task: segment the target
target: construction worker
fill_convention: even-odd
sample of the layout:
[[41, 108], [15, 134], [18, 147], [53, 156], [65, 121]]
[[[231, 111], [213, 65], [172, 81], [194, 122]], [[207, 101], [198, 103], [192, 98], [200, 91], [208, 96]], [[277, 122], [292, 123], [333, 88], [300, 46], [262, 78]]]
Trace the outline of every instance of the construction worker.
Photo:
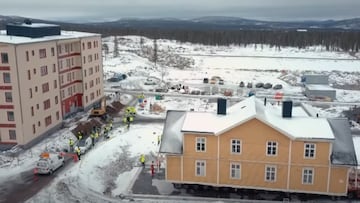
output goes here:
[[107, 126], [104, 126], [104, 134], [105, 138], [109, 138], [108, 135], [108, 130]]
[[70, 146], [69, 152], [73, 152], [74, 148], [73, 150], [74, 142], [72, 138], [70, 138], [69, 141], [69, 148]]
[[75, 150], [79, 161], [80, 159], [81, 161], [81, 151], [79, 147], [75, 147], [77, 148]]
[[140, 158], [140, 162], [143, 167], [145, 167], [145, 155], [143, 154], [141, 154]]
[[79, 131], [78, 134], [78, 140], [81, 140], [83, 135], [84, 134]]
[[91, 132], [90, 136], [92, 141], [92, 145], [94, 148], [95, 142], [95, 132]]
[[154, 167], [154, 162], [153, 160], [150, 167], [151, 171], [151, 176], [154, 177], [154, 172], [155, 174]]

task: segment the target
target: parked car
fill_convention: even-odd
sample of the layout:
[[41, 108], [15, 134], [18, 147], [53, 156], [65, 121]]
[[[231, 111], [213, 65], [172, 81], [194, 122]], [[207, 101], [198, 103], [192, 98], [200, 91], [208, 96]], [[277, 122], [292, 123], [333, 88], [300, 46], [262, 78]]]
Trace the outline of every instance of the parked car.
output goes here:
[[209, 84], [209, 79], [208, 78], [204, 78], [203, 81], [203, 83], [207, 84], [208, 82]]
[[118, 73], [114, 74], [115, 75], [106, 81], [110, 82], [118, 82], [127, 78], [127, 75], [125, 74], [121, 74]]
[[275, 89], [282, 89], [283, 88], [281, 84], [277, 84], [272, 88]]
[[219, 80], [219, 85], [224, 85], [224, 80], [222, 79]]
[[243, 81], [242, 80], [239, 84], [239, 87], [244, 87], [245, 85]]
[[84, 154], [91, 148], [92, 144], [92, 140], [90, 136], [84, 136], [83, 138], [78, 141], [77, 146], [80, 148], [81, 154]]
[[154, 78], [147, 78], [145, 82], [144, 81], [144, 85], [156, 85], [157, 84], [157, 80], [156, 82]]
[[260, 82], [258, 83], [256, 83], [255, 87], [258, 88], [262, 88], [264, 85], [264, 83]]
[[65, 164], [64, 157], [56, 153], [51, 153], [45, 152], [47, 153], [42, 153], [39, 160], [37, 161], [36, 166], [36, 170], [38, 174], [51, 174], [56, 170]]
[[253, 86], [251, 82], [248, 82], [247, 84], [247, 88], [252, 88]]
[[265, 83], [263, 86], [264, 89], [268, 89], [272, 88], [272, 84], [270, 83]]

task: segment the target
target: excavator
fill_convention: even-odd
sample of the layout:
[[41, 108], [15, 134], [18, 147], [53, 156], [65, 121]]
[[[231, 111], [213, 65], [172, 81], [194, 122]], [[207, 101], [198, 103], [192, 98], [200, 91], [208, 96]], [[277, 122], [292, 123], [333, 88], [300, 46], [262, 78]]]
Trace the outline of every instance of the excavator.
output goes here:
[[106, 116], [106, 99], [107, 98], [103, 97], [100, 102], [95, 105], [94, 106], [92, 110], [91, 109], [90, 117], [102, 117]]

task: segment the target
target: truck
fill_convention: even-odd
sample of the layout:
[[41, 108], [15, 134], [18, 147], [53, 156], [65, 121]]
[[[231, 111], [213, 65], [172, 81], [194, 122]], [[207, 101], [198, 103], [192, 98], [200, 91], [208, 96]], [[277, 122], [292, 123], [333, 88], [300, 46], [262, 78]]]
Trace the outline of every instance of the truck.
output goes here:
[[45, 152], [40, 155], [40, 159], [36, 162], [36, 166], [35, 170], [37, 174], [51, 174], [56, 170], [61, 167], [64, 166], [65, 162], [64, 157], [59, 154], [50, 152]]

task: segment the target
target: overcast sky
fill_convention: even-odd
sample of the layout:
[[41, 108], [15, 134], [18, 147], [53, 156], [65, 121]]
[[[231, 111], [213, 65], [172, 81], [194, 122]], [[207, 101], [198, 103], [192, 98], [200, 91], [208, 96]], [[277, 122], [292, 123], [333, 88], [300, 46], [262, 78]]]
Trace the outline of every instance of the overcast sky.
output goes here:
[[291, 20], [314, 20], [339, 19], [359, 17], [360, 11], [360, 0], [0, 0], [0, 15], [13, 15], [34, 18], [64, 20], [111, 20], [123, 18], [160, 18], [164, 17], [188, 19], [205, 16], [231, 16], [254, 19], [286, 21]]

